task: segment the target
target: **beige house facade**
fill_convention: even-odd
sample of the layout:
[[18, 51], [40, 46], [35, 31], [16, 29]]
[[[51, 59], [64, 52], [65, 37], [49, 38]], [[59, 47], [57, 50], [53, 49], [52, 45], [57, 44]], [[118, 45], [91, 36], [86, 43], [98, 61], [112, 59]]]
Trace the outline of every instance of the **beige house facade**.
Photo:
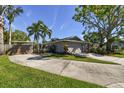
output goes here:
[[68, 51], [67, 52], [71, 54], [75, 53], [79, 53], [88, 52], [89, 48], [89, 44], [85, 42], [83, 42], [83, 41], [79, 39], [77, 40], [78, 39], [74, 40], [76, 39], [74, 38], [69, 39], [71, 38], [67, 39], [69, 38], [65, 39], [62, 39], [54, 41], [51, 42], [47, 44], [49, 49], [50, 49], [50, 47], [54, 45], [55, 47], [55, 52], [60, 53], [64, 53], [65, 51], [64, 46], [66, 45], [68, 49]]
[[73, 42], [75, 41], [71, 42], [73, 41], [69, 42], [71, 41], [63, 41], [59, 42], [56, 42], [55, 47], [56, 45], [56, 52], [60, 53], [64, 53], [64, 45], [67, 45], [68, 49], [68, 53], [82, 53], [83, 47], [82, 48], [82, 43], [78, 42]]

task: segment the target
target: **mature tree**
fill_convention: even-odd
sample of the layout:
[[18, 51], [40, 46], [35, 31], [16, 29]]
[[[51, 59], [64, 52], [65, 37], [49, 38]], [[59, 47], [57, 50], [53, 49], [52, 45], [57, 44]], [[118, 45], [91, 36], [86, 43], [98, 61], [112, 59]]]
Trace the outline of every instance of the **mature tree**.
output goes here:
[[9, 8], [7, 10], [7, 16], [6, 16], [9, 21], [9, 43], [11, 46], [12, 33], [12, 24], [14, 21], [15, 17], [19, 16], [22, 12], [23, 14], [23, 9], [21, 7], [9, 6]]
[[[14, 30], [16, 31], [12, 32], [12, 41], [30, 41], [30, 39], [26, 33], [22, 31], [18, 30]], [[4, 43], [8, 44], [9, 42], [9, 31], [5, 30], [4, 33]]]
[[[75, 10], [76, 12], [74, 16], [73, 17], [74, 20], [78, 22], [82, 23], [82, 25], [83, 25], [85, 29], [84, 34], [87, 32], [92, 32], [90, 31], [94, 30], [98, 32], [100, 37], [101, 37], [101, 42], [106, 44], [106, 50], [109, 54], [111, 51], [111, 44], [118, 38], [122, 35], [124, 34], [124, 6], [119, 6], [121, 5], [117, 6], [111, 5], [107, 6], [103, 6], [99, 5], [101, 6], [78, 6]], [[106, 40], [106, 42], [103, 41]]]
[[98, 32], [90, 32], [86, 34], [83, 36], [83, 37], [86, 42], [89, 42], [93, 47], [94, 43], [100, 43], [99, 40], [100, 38]]
[[3, 38], [3, 32], [4, 26], [3, 21], [4, 23], [4, 18], [6, 10], [8, 7], [9, 6], [6, 6], [0, 5], [0, 54], [4, 53], [3, 52], [4, 47], [3, 43], [4, 45]]
[[[46, 36], [49, 36], [49, 39], [51, 37], [51, 33], [52, 31], [41, 21], [36, 22], [38, 23], [33, 23], [32, 25], [27, 28], [28, 32], [29, 32], [29, 36], [34, 36], [34, 40], [38, 45], [39, 43], [40, 38], [42, 38], [42, 43], [46, 42], [45, 41]], [[38, 49], [39, 51], [39, 46]]]
[[14, 30], [16, 31], [12, 33], [12, 41], [30, 41], [30, 39], [27, 34], [23, 31], [18, 30]]

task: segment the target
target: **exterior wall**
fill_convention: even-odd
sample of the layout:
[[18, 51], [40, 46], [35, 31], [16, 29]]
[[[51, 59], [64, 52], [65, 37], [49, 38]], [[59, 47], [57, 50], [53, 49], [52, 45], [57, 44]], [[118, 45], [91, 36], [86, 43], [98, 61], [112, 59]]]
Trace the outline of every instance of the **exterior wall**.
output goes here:
[[81, 43], [71, 42], [59, 42], [55, 44], [56, 46], [56, 52], [61, 53], [65, 52], [64, 51], [64, 44], [68, 46], [68, 53], [81, 53], [83, 49], [83, 48]]
[[63, 44], [65, 43], [61, 42], [59, 42], [55, 44], [56, 48], [56, 50], [55, 51], [59, 53], [63, 53], [64, 51]]
[[5, 44], [4, 47], [4, 53], [11, 55], [18, 54], [29, 54], [33, 53], [33, 45], [18, 45], [20, 44], [15, 45], [11, 45]]

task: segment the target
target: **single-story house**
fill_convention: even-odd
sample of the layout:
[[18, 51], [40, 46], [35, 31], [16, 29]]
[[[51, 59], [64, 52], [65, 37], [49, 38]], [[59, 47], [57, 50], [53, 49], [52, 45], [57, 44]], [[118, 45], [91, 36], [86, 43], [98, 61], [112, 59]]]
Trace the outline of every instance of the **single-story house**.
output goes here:
[[47, 44], [46, 44], [48, 49], [50, 50], [53, 45], [55, 48], [55, 50], [54, 51], [58, 53], [64, 53], [65, 51], [64, 47], [66, 46], [68, 49], [68, 51], [66, 52], [71, 53], [77, 53], [88, 52], [89, 50], [89, 44], [88, 43], [83, 41], [79, 38], [76, 36], [70, 36], [72, 37], [68, 37], [61, 39], [54, 39], [51, 41], [47, 42]]

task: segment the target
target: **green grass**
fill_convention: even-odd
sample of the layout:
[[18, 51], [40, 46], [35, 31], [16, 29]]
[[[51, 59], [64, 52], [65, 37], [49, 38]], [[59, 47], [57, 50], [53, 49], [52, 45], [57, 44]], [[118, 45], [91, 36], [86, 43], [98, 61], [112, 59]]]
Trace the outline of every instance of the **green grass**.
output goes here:
[[122, 53], [114, 54], [110, 54], [109, 56], [117, 57], [122, 58], [124, 58], [124, 52], [120, 52]]
[[73, 79], [66, 77], [61, 76], [53, 74], [39, 70], [28, 67], [23, 66], [16, 64], [13, 63], [9, 61], [7, 56], [3, 55], [5, 56], [0, 56], [0, 87], [3, 88], [25, 88], [23, 87], [28, 88], [58, 88], [82, 88], [80, 87], [87, 88], [102, 88], [102, 86], [90, 83], [83, 81], [81, 81]]
[[60, 58], [64, 59], [69, 60], [81, 61], [86, 62], [96, 63], [109, 64], [113, 64], [118, 65], [120, 64], [108, 61], [104, 61], [96, 59], [85, 57], [77, 57], [72, 55], [68, 55], [58, 54], [52, 54], [47, 57], [54, 58]]

